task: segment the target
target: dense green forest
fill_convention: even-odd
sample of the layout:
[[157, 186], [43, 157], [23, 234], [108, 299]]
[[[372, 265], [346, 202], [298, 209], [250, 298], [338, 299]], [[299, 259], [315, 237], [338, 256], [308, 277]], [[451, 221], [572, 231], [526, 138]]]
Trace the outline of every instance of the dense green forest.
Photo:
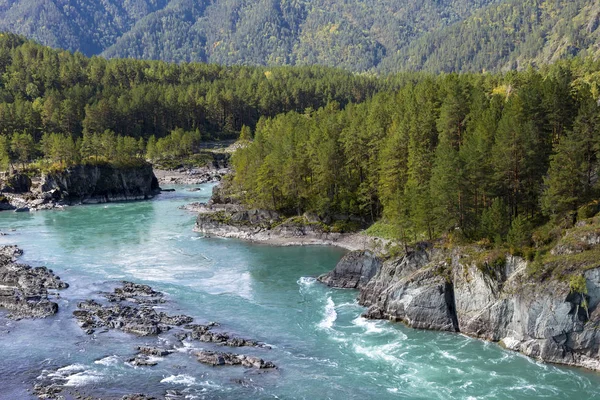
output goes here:
[[241, 194], [242, 201], [255, 207], [275, 209], [291, 215], [311, 211], [324, 215], [348, 214], [361, 216], [369, 223], [382, 219], [373, 232], [409, 239], [429, 239], [450, 233], [469, 239], [484, 239], [492, 243], [507, 241], [517, 247], [529, 244], [533, 227], [542, 225], [548, 220], [572, 222], [578, 211], [584, 216], [598, 211], [597, 204], [590, 204], [599, 194], [600, 109], [600, 62], [561, 62], [538, 71], [532, 69], [500, 75], [482, 74], [419, 76], [396, 91], [383, 92], [360, 104], [341, 105], [335, 102], [312, 112], [291, 112], [271, 118], [262, 118], [257, 125], [253, 143], [234, 155], [235, 177], [232, 183], [234, 192]]
[[598, 1], [574, 0], [386, 0], [371, 2], [360, 0], [201, 0], [130, 0], [126, 2], [82, 0], [5, 0], [0, 3], [0, 29], [22, 34], [50, 46], [81, 52], [88, 56], [101, 54], [110, 58], [157, 59], [178, 62], [200, 61], [230, 65], [324, 65], [352, 70], [386, 73], [404, 70], [451, 71], [491, 71], [551, 62], [576, 55], [596, 54], [600, 6]]
[[231, 186], [243, 202], [251, 206], [278, 210], [290, 215], [311, 211], [324, 215], [355, 215], [386, 235], [415, 239], [460, 233], [460, 237], [521, 245], [539, 237], [530, 232], [548, 221], [569, 221], [597, 212], [600, 135], [600, 63], [589, 58], [560, 61], [542, 68], [496, 74], [448, 74], [404, 73], [376, 78], [323, 67], [225, 67], [196, 63], [170, 64], [158, 61], [112, 60], [53, 50], [9, 33], [0, 35], [0, 165], [21, 168], [35, 160], [39, 168], [63, 167], [77, 163], [109, 162], [127, 164], [147, 159], [191, 157], [202, 141], [242, 136], [249, 144], [234, 155], [235, 176]]
[[157, 61], [119, 60], [107, 60], [99, 57], [87, 58], [80, 54], [53, 50], [11, 34], [0, 34], [0, 134], [6, 135], [16, 132], [28, 132], [39, 142], [43, 133], [65, 133], [76, 139], [84, 133], [102, 133], [109, 130], [124, 136], [147, 139], [153, 135], [159, 138], [178, 128], [188, 131], [200, 131], [204, 138], [235, 138], [244, 124], [253, 128], [260, 116], [272, 116], [292, 110], [303, 111], [308, 108], [316, 109], [334, 100], [343, 104], [363, 101], [382, 89], [399, 85], [401, 78], [382, 80], [318, 66], [298, 68], [286, 67], [261, 68], [255, 67], [226, 67], [196, 63], [175, 65]]

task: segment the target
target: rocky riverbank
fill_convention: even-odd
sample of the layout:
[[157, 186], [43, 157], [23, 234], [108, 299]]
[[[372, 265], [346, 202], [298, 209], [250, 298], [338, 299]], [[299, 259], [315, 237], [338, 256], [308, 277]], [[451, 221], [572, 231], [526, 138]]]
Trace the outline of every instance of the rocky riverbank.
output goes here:
[[359, 288], [359, 303], [369, 308], [364, 317], [400, 321], [413, 328], [459, 332], [473, 337], [500, 343], [505, 347], [542, 361], [600, 370], [600, 267], [584, 270], [585, 287], [576, 292], [566, 280], [552, 279], [541, 280], [530, 277], [525, 259], [508, 255], [474, 261], [473, 250], [485, 254], [485, 250], [459, 248], [452, 251], [421, 245], [399, 258], [382, 259], [369, 252], [353, 252], [343, 258], [333, 271], [318, 279], [332, 287]]
[[129, 167], [118, 167], [108, 164], [102, 165], [81, 165], [68, 168], [62, 171], [45, 173], [32, 179], [23, 174], [13, 175], [0, 182], [0, 210], [30, 211], [54, 208], [77, 204], [90, 204], [120, 201], [143, 200], [150, 199], [160, 192], [160, 187], [150, 164], [145, 164]]
[[160, 185], [196, 185], [213, 182], [218, 182], [231, 171], [227, 168], [212, 168], [204, 167], [202, 168], [181, 168], [170, 170], [154, 169], [154, 173], [156, 176]]
[[322, 219], [313, 214], [306, 214], [296, 217], [287, 218], [278, 213], [271, 211], [246, 209], [236, 204], [215, 204], [194, 203], [182, 208], [198, 214], [194, 231], [208, 237], [215, 237], [230, 238], [281, 246], [326, 245], [340, 247], [349, 250], [363, 250], [384, 251], [387, 241], [354, 232], [346, 232], [331, 225], [326, 224]]
[[13, 319], [34, 318], [44, 318], [56, 314], [58, 310], [58, 304], [50, 300], [53, 297], [60, 296], [55, 292], [48, 291], [66, 289], [69, 285], [64, 282], [50, 270], [44, 267], [33, 268], [17, 262], [18, 257], [22, 255], [22, 250], [14, 246], [0, 246], [0, 309], [5, 309], [10, 312], [9, 317]]
[[206, 158], [206, 165], [202, 166], [186, 166], [181, 164], [174, 168], [160, 164], [155, 167], [154, 172], [160, 185], [197, 185], [212, 182], [220, 181], [223, 177], [231, 172], [230, 167], [230, 152], [226, 149], [222, 149], [207, 151], [203, 153]]

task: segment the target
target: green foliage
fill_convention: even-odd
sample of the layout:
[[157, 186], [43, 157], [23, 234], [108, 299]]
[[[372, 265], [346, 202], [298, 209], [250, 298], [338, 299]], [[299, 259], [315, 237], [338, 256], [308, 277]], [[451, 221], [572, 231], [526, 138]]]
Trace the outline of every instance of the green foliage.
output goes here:
[[547, 215], [558, 216], [577, 211], [578, 207], [595, 197], [598, 192], [593, 180], [599, 171], [597, 163], [597, 154], [600, 147], [600, 125], [599, 108], [595, 100], [588, 95], [582, 105], [574, 124], [573, 130], [568, 132], [555, 147], [555, 154], [551, 156], [548, 175], [545, 180], [546, 188], [542, 198], [542, 206]]
[[241, 141], [245, 141], [247, 142], [252, 140], [252, 132], [251, 128], [245, 125], [243, 125], [240, 132], [239, 139]]
[[496, 198], [489, 207], [488, 207], [482, 212], [480, 226], [480, 233], [481, 237], [487, 238], [490, 242], [499, 244], [503, 242], [506, 234], [508, 233], [509, 227], [509, 213], [507, 208], [504, 203], [500, 198]]
[[11, 152], [15, 155], [15, 160], [21, 163], [23, 166], [33, 158], [35, 151], [35, 143], [32, 135], [26, 132], [16, 132], [12, 135], [10, 147]]
[[577, 211], [577, 220], [579, 221], [591, 218], [595, 216], [600, 210], [600, 202], [596, 200], [588, 204], [581, 206]]
[[579, 293], [586, 294], [587, 292], [586, 280], [584, 276], [582, 275], [573, 275], [569, 281], [569, 285], [571, 292], [575, 293]]
[[531, 243], [532, 228], [530, 223], [527, 218], [522, 215], [519, 215], [513, 220], [509, 231], [507, 237], [507, 243], [514, 249], [520, 249], [529, 246]]
[[10, 34], [0, 34], [0, 135], [11, 135], [15, 132], [27, 132], [38, 142], [43, 133], [58, 133], [71, 135], [75, 141], [85, 134], [103, 134], [107, 129], [118, 135], [147, 139], [151, 136], [159, 139], [178, 129], [188, 132], [201, 132], [204, 139], [234, 139], [244, 125], [253, 130], [260, 116], [272, 117], [283, 112], [321, 107], [334, 100], [343, 105], [364, 100], [377, 91], [393, 87], [396, 83], [322, 67], [289, 68], [229, 67], [196, 63], [170, 64], [158, 61], [122, 60], [108, 60], [99, 57], [87, 58], [80, 54], [54, 50]]
[[0, 135], [0, 170], [7, 170], [9, 167], [11, 161], [10, 156], [10, 146], [9, 142], [8, 137]]

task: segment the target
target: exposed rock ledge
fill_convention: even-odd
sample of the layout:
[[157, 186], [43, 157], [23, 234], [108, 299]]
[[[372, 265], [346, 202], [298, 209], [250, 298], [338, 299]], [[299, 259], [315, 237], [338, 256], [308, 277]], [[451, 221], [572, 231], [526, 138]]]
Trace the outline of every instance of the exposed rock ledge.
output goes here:
[[0, 210], [8, 210], [27, 211], [60, 207], [65, 205], [102, 203], [119, 201], [142, 200], [150, 199], [160, 192], [159, 186], [150, 164], [144, 164], [137, 166], [120, 168], [108, 164], [104, 165], [83, 165], [75, 166], [59, 172], [50, 172], [32, 180], [24, 175], [11, 176], [0, 183], [2, 194], [0, 198]]
[[197, 218], [194, 230], [208, 237], [232, 238], [273, 245], [285, 246], [308, 245], [328, 245], [340, 247], [350, 250], [383, 249], [385, 241], [357, 233], [350, 233], [334, 232], [314, 215], [306, 214], [300, 217], [285, 218], [281, 215], [273, 211], [261, 210], [248, 210], [238, 205], [232, 204], [210, 204], [195, 203], [184, 208], [199, 214]]
[[[366, 252], [349, 253], [331, 273], [319, 279], [334, 287], [353, 287], [347, 282], [357, 282], [360, 304], [369, 307], [365, 317], [398, 321], [415, 328], [460, 332], [470, 336], [500, 343], [507, 348], [543, 361], [600, 370], [600, 268], [587, 270], [584, 275], [586, 279], [588, 312], [584, 308], [583, 295], [571, 293], [568, 283], [552, 280], [542, 283], [530, 281], [525, 270], [526, 262], [520, 258], [508, 256], [503, 266], [479, 268], [456, 251], [452, 252], [421, 247], [400, 258], [383, 261]], [[376, 273], [364, 284], [365, 279], [372, 274], [372, 266], [378, 266]]]
[[56, 314], [58, 307], [57, 303], [50, 301], [48, 289], [63, 289], [69, 286], [51, 271], [44, 267], [33, 268], [27, 265], [17, 263], [16, 259], [22, 254], [22, 250], [14, 246], [0, 246], [0, 307], [10, 311], [9, 317], [14, 319], [31, 318], [42, 318]]

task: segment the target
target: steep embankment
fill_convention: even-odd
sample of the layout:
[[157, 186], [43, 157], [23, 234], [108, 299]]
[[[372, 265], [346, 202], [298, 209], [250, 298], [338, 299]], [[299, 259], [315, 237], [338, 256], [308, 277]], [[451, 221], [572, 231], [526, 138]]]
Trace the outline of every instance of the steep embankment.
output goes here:
[[[369, 307], [365, 317], [400, 321], [413, 328], [459, 332], [474, 337], [497, 342], [509, 349], [543, 361], [600, 370], [600, 306], [600, 266], [597, 261], [566, 265], [573, 277], [580, 277], [582, 283], [580, 287], [573, 286], [573, 279], [551, 275], [542, 280], [531, 275], [531, 265], [521, 258], [473, 248], [463, 248], [451, 250], [437, 249], [423, 245], [399, 258], [383, 260], [370, 253], [351, 253], [341, 260], [335, 270], [319, 279], [332, 287], [348, 287], [347, 280], [363, 282], [355, 286], [360, 289], [359, 304]], [[577, 253], [580, 260], [587, 257], [583, 252], [594, 252], [592, 247]], [[366, 266], [378, 266], [376, 273]]]
[[58, 205], [87, 204], [148, 199], [160, 192], [157, 180], [153, 173], [151, 164], [144, 164], [132, 167], [117, 167], [109, 164], [103, 165], [81, 165], [68, 168], [62, 171], [47, 173], [33, 180], [24, 175], [19, 175], [8, 178], [5, 182], [0, 183], [2, 198], [0, 209], [14, 209], [23, 211], [52, 208]]

